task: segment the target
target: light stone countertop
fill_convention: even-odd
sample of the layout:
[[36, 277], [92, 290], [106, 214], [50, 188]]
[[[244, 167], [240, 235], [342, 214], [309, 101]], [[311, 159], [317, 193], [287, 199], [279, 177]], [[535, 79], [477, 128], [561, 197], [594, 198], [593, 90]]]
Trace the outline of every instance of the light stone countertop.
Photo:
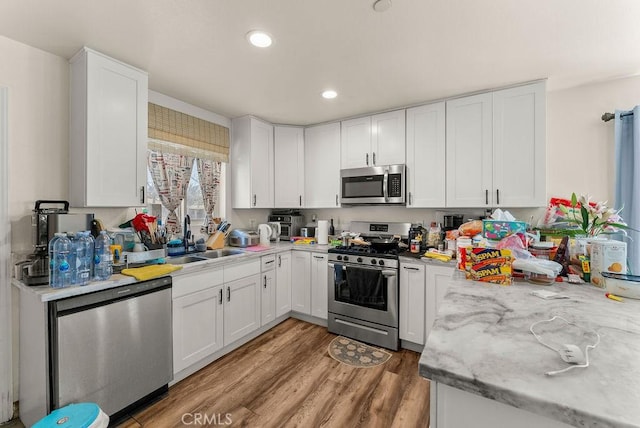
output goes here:
[[[640, 427], [640, 300], [626, 299], [621, 303], [605, 298], [604, 290], [588, 285], [556, 284], [546, 287], [522, 283], [506, 286], [466, 281], [455, 272], [419, 362], [419, 371], [422, 376], [447, 385], [578, 427]], [[545, 372], [561, 369], [568, 366], [557, 353], [539, 343], [529, 330], [533, 322], [550, 319], [557, 314], [583, 328], [579, 329], [557, 320], [550, 324], [539, 324], [534, 330], [548, 343], [574, 343], [584, 351], [586, 344], [594, 342], [595, 334], [580, 332], [590, 329], [597, 331], [601, 337], [599, 346], [589, 351], [590, 367], [578, 368], [553, 376], [546, 376]], [[530, 294], [535, 290], [552, 291], [567, 295], [569, 299], [544, 300]]]
[[[232, 255], [219, 258], [184, 264], [182, 269], [171, 273], [170, 276], [178, 276], [184, 274], [250, 261], [267, 255], [279, 253], [290, 250], [326, 253], [330, 247], [326, 245], [293, 244], [288, 242], [273, 242], [268, 249], [257, 251], [250, 251], [235, 247], [224, 247], [236, 250], [243, 250], [243, 254]], [[62, 288], [52, 288], [47, 285], [39, 286], [29, 286], [13, 278], [11, 283], [21, 290], [36, 294], [40, 297], [40, 301], [47, 302], [127, 285], [137, 282], [136, 278], [120, 274], [115, 274], [105, 281], [93, 281], [84, 286], [73, 286]], [[198, 252], [189, 255], [197, 256]]]

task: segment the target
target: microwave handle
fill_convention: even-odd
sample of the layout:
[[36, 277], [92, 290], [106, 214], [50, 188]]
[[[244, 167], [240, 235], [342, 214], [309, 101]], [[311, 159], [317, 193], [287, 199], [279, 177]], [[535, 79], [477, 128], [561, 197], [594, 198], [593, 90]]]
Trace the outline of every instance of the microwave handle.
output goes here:
[[389, 172], [388, 168], [385, 168], [384, 172], [383, 185], [383, 193], [385, 202], [388, 202], [388, 184]]

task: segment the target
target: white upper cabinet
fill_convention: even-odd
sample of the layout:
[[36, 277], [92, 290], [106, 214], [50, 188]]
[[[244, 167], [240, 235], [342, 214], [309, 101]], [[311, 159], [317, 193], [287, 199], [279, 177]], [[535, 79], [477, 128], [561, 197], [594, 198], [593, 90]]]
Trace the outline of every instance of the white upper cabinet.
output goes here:
[[341, 145], [341, 168], [352, 168], [405, 163], [405, 110], [399, 110], [365, 117], [348, 120], [341, 123], [342, 132]]
[[124, 207], [141, 206], [145, 204], [147, 131], [148, 115], [148, 78], [147, 73], [84, 47], [70, 61], [70, 165], [69, 200], [73, 207]]
[[545, 84], [541, 82], [533, 84], [447, 101], [446, 173], [447, 207], [530, 207], [543, 206], [546, 202], [545, 153], [546, 136], [545, 99]]
[[277, 208], [299, 208], [303, 206], [304, 196], [304, 129], [299, 127], [281, 126], [275, 126], [274, 131], [275, 158], [274, 181], [274, 191], [275, 197], [274, 206]]
[[305, 187], [303, 203], [304, 208], [334, 208], [339, 206], [340, 184], [340, 122], [309, 127], [305, 129], [304, 146], [304, 183]]
[[272, 208], [274, 204], [274, 131], [272, 125], [250, 116], [246, 116], [232, 120], [231, 136], [232, 140], [230, 151], [232, 178], [232, 208]]
[[406, 113], [407, 203], [407, 208], [431, 208], [444, 207], [446, 190], [445, 181], [445, 170], [446, 148], [445, 129], [446, 125], [445, 116], [445, 102], [440, 102], [433, 104], [407, 109]]
[[545, 157], [546, 135], [546, 118], [545, 83], [539, 83], [493, 92], [493, 158], [494, 166], [493, 170], [494, 206], [516, 207], [545, 206], [547, 202], [546, 191], [546, 161]]

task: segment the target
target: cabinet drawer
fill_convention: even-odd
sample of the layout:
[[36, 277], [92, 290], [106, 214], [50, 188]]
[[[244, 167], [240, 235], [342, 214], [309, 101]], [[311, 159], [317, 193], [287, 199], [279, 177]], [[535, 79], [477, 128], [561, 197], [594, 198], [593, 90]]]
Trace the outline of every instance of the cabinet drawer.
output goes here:
[[260, 273], [261, 263], [259, 259], [254, 261], [230, 266], [224, 266], [224, 281], [225, 283]]
[[221, 269], [210, 270], [210, 271], [181, 275], [173, 279], [172, 294], [173, 299], [207, 289], [219, 285], [223, 284], [223, 270]]
[[267, 271], [272, 270], [274, 269], [276, 265], [275, 260], [276, 262], [276, 255], [274, 254], [275, 255], [270, 255], [261, 257], [261, 271], [263, 272]]

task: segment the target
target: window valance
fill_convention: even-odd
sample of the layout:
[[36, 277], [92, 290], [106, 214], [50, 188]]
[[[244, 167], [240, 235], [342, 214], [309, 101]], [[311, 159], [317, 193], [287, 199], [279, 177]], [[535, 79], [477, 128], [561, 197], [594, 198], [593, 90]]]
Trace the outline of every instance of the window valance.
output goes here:
[[148, 149], [156, 150], [222, 162], [229, 162], [229, 128], [183, 113], [148, 102]]

